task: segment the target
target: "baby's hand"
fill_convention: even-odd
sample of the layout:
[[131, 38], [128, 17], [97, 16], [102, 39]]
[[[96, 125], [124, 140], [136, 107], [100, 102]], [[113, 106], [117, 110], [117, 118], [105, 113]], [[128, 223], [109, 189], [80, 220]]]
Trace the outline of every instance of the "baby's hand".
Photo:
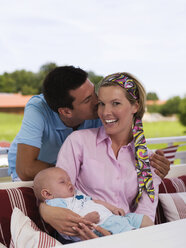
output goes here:
[[92, 212], [91, 212], [84, 216], [85, 219], [93, 223], [97, 224], [100, 220], [100, 216], [98, 212], [94, 211]]
[[112, 211], [112, 213], [116, 215], [125, 216], [125, 213], [123, 209], [119, 208], [114, 208]]

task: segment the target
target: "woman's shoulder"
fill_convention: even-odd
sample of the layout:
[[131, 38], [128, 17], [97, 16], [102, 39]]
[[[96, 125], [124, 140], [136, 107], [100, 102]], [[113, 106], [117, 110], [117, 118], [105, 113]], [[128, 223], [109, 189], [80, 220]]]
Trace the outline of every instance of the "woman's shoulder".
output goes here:
[[69, 142], [74, 145], [87, 146], [85, 145], [95, 144], [97, 139], [97, 135], [99, 131], [99, 128], [89, 128], [91, 129], [86, 129], [78, 130], [74, 131], [67, 137], [66, 142]]
[[96, 128], [91, 128], [79, 130], [73, 131], [71, 135], [69, 136], [74, 137], [82, 137], [87, 138], [97, 136], [97, 134], [99, 131], [100, 127]]

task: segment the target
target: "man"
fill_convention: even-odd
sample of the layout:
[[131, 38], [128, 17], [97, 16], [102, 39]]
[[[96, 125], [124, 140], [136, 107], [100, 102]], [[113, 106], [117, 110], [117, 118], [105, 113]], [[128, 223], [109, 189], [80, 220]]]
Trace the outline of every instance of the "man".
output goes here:
[[[56, 68], [48, 74], [43, 83], [43, 94], [34, 96], [30, 99], [25, 108], [24, 116], [21, 128], [18, 134], [12, 143], [8, 154], [9, 168], [9, 173], [11, 174], [14, 181], [20, 178], [22, 180], [33, 180], [34, 176], [41, 170], [55, 165], [58, 152], [66, 137], [75, 130], [89, 128], [99, 127], [102, 124], [97, 115], [97, 97], [95, 93], [94, 86], [88, 78], [88, 74], [82, 69], [71, 66], [64, 66]], [[159, 176], [164, 177], [168, 172], [170, 166], [169, 162], [160, 151], [151, 158], [151, 164], [157, 169], [156, 172]]]

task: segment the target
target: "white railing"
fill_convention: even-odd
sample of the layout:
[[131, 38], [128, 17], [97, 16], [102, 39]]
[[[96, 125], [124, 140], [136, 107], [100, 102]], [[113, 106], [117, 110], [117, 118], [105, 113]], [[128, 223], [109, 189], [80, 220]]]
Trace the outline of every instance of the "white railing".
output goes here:
[[[166, 137], [154, 138], [150, 138], [146, 139], [148, 145], [149, 144], [167, 144], [167, 146], [175, 145], [173, 144], [176, 143], [181, 142], [185, 142], [184, 146], [185, 145], [186, 146], [186, 136], [176, 136], [172, 137]], [[175, 159], [180, 159], [180, 163], [182, 164], [186, 164], [186, 151], [177, 151], [176, 154]], [[158, 148], [159, 147], [155, 148], [158, 149]]]
[[5, 147], [7, 148], [4, 148], [0, 147], [0, 177], [8, 177], [8, 160], [7, 160], [9, 148]]
[[[185, 142], [186, 144], [186, 136], [175, 136], [173, 137], [166, 137], [154, 138], [150, 138], [146, 139], [148, 145], [149, 144], [167, 144], [167, 146], [171, 146], [172, 145], [176, 142], [176, 143], [181, 142]], [[180, 159], [180, 163], [182, 164], [186, 164], [186, 151], [177, 151], [176, 154], [175, 158], [178, 159]], [[0, 167], [0, 177], [3, 177], [8, 176], [8, 167]], [[8, 152], [8, 148], [4, 148], [0, 150], [0, 159], [5, 156], [6, 153], [6, 156]], [[158, 149], [158, 148], [159, 147], [155, 148]]]

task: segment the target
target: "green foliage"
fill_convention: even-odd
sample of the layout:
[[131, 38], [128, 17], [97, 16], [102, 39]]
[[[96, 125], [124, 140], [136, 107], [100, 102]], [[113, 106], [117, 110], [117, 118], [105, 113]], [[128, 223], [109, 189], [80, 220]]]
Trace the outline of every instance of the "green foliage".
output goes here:
[[0, 92], [14, 93], [17, 92], [15, 81], [5, 73], [4, 75], [0, 75]]
[[170, 98], [165, 104], [161, 106], [160, 113], [165, 116], [168, 116], [174, 114], [178, 114], [180, 113], [179, 106], [181, 99], [179, 96], [175, 96], [175, 97]]
[[54, 63], [47, 63], [43, 65], [40, 67], [40, 72], [42, 72], [46, 75], [55, 68], [58, 66]]
[[147, 111], [150, 113], [160, 113], [161, 109], [161, 105], [157, 105], [156, 104], [152, 105], [147, 105]]
[[97, 90], [99, 82], [103, 79], [103, 76], [97, 75], [92, 71], [89, 71], [88, 73], [88, 77], [92, 83], [94, 83], [96, 90]]
[[29, 72], [31, 71], [19, 70], [21, 71], [16, 71], [12, 73], [4, 73], [4, 74], [0, 76], [0, 92], [15, 93], [21, 92], [22, 94], [26, 94], [30, 95], [34, 93], [35, 94], [36, 94], [40, 93], [39, 88], [39, 87], [41, 83], [40, 78], [37, 73]]
[[186, 126], [186, 97], [184, 98], [180, 101], [179, 110], [180, 111], [179, 118], [180, 122], [185, 126]]
[[159, 99], [156, 93], [154, 92], [151, 92], [147, 93], [147, 98], [146, 96], [147, 100], [159, 100]]
[[[24, 95], [31, 95], [38, 94], [42, 92], [42, 87], [43, 81], [47, 74], [57, 66], [55, 63], [47, 63], [43, 65], [42, 65], [37, 73], [29, 72], [31, 71], [22, 70], [18, 70], [11, 73], [5, 73], [2, 75], [0, 75], [0, 92], [15, 93], [21, 93]], [[89, 71], [89, 79], [97, 86], [99, 82], [103, 77], [99, 75], [96, 75], [93, 71]]]

